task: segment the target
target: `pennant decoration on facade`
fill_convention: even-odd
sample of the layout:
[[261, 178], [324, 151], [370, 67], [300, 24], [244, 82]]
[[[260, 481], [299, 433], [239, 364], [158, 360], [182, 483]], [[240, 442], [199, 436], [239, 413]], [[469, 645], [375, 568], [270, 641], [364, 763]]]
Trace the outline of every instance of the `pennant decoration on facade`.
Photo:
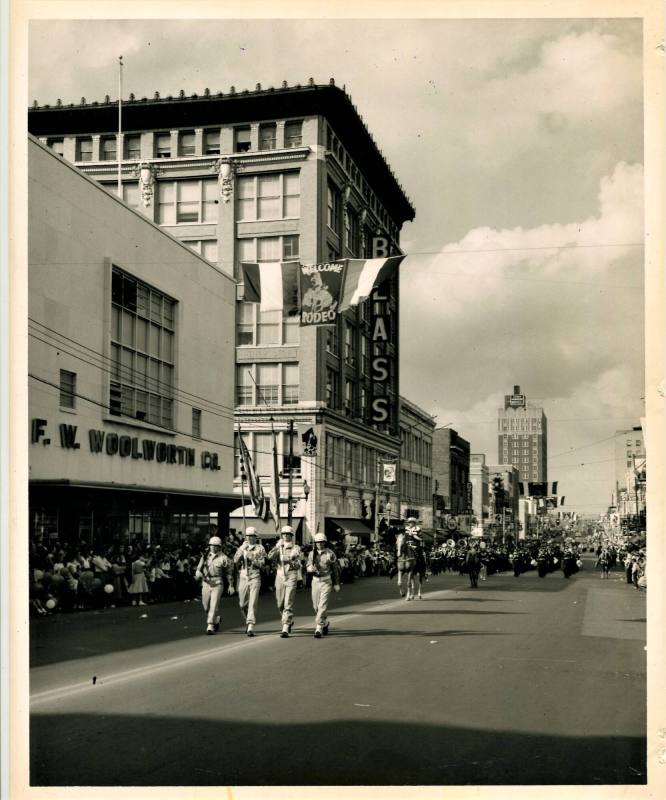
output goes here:
[[268, 503], [263, 491], [253, 463], [250, 454], [239, 430], [239, 434], [238, 438], [241, 463], [241, 469], [243, 469], [248, 485], [251, 500], [254, 506], [255, 515], [264, 521], [267, 521], [269, 514]]
[[306, 456], [317, 456], [317, 437], [312, 426], [306, 432], [302, 434], [303, 450], [303, 454]]
[[272, 311], [281, 311], [284, 316], [295, 316], [299, 314], [299, 262], [273, 262], [245, 263], [241, 264], [244, 283], [244, 299], [248, 302], [260, 303], [261, 312]]
[[352, 307], [369, 298], [374, 288], [393, 276], [406, 256], [400, 255], [386, 258], [366, 259], [348, 259], [342, 296], [339, 306], [340, 312]]
[[335, 323], [340, 309], [346, 260], [341, 260], [314, 265], [300, 265], [300, 295], [301, 301], [300, 316], [301, 326], [307, 326], [330, 325]]
[[565, 502], [565, 496], [561, 496], [560, 499], [560, 505], [562, 505], [563, 506]]
[[553, 495], [557, 495], [557, 492], [558, 482], [556, 481], [552, 483], [552, 490], [551, 494]]

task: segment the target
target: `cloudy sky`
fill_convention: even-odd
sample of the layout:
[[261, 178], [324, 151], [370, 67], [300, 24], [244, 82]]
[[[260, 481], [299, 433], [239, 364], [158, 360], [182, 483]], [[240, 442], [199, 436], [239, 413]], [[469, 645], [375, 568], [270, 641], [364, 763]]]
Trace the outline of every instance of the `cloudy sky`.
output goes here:
[[549, 423], [549, 480], [558, 480], [567, 508], [594, 514], [608, 506], [614, 482], [612, 436], [615, 430], [638, 424], [643, 412], [643, 220], [642, 31], [640, 19], [529, 20], [302, 20], [43, 21], [31, 23], [29, 95], [41, 103], [89, 101], [117, 95], [117, 56], [123, 53], [125, 95], [172, 94], [250, 88], [333, 78], [348, 91], [416, 209], [416, 220], [403, 228], [402, 249], [413, 257], [404, 262], [401, 303], [401, 393], [456, 429], [493, 463], [497, 460], [496, 411], [515, 384], [545, 408]]

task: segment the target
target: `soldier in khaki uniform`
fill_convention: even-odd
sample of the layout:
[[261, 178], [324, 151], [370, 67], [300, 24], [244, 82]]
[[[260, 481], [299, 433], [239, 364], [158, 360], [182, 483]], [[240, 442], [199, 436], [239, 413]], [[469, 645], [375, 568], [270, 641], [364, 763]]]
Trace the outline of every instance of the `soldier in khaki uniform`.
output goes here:
[[302, 552], [300, 547], [294, 543], [293, 530], [290, 525], [285, 525], [281, 530], [281, 538], [279, 543], [271, 549], [268, 555], [268, 559], [274, 562], [276, 570], [275, 590], [277, 606], [281, 616], [282, 628], [280, 636], [287, 639], [293, 624], [293, 607], [301, 566]]
[[261, 583], [261, 568], [264, 564], [266, 559], [266, 553], [262, 544], [258, 542], [256, 530], [253, 526], [246, 529], [246, 539], [235, 552], [233, 560], [239, 569], [238, 588], [239, 605], [246, 623], [246, 631], [249, 638], [254, 636], [254, 626], [256, 622], [256, 610]]
[[202, 581], [202, 605], [207, 614], [207, 624], [206, 635], [212, 635], [219, 630], [220, 617], [219, 610], [224, 587], [224, 577], [226, 575], [229, 587], [228, 594], [233, 595], [235, 591], [233, 585], [233, 563], [222, 551], [222, 540], [214, 535], [209, 541], [209, 553], [202, 556], [198, 564], [195, 574], [195, 578]]
[[335, 553], [327, 547], [327, 540], [324, 533], [316, 533], [314, 539], [314, 550], [309, 554], [306, 568], [308, 573], [312, 573], [312, 601], [316, 616], [316, 625], [314, 637], [319, 639], [329, 633], [329, 623], [327, 619], [327, 611], [331, 590], [338, 592], [340, 588], [339, 579], [340, 570]]

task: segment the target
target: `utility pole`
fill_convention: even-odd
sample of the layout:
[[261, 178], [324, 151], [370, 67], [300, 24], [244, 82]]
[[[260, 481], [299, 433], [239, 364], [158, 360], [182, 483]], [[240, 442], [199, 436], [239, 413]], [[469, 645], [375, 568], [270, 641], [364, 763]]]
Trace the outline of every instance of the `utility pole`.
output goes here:
[[374, 529], [374, 543], [378, 542], [379, 520], [379, 507], [380, 477], [380, 462], [377, 456], [376, 469], [376, 479], [375, 502]]
[[292, 527], [292, 520], [293, 516], [292, 505], [293, 479], [293, 428], [294, 430], [293, 418], [289, 422], [289, 444], [288, 467], [288, 525]]

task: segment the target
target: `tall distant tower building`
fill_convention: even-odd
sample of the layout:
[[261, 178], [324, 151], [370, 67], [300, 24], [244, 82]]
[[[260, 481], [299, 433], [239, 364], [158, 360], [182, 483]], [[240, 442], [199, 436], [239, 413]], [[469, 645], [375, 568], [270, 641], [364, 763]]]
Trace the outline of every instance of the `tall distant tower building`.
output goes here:
[[498, 410], [498, 462], [504, 464], [511, 464], [519, 470], [520, 481], [547, 482], [547, 421], [543, 408], [529, 403], [526, 396], [521, 394], [520, 387], [516, 385], [512, 395], [505, 395], [504, 408]]

